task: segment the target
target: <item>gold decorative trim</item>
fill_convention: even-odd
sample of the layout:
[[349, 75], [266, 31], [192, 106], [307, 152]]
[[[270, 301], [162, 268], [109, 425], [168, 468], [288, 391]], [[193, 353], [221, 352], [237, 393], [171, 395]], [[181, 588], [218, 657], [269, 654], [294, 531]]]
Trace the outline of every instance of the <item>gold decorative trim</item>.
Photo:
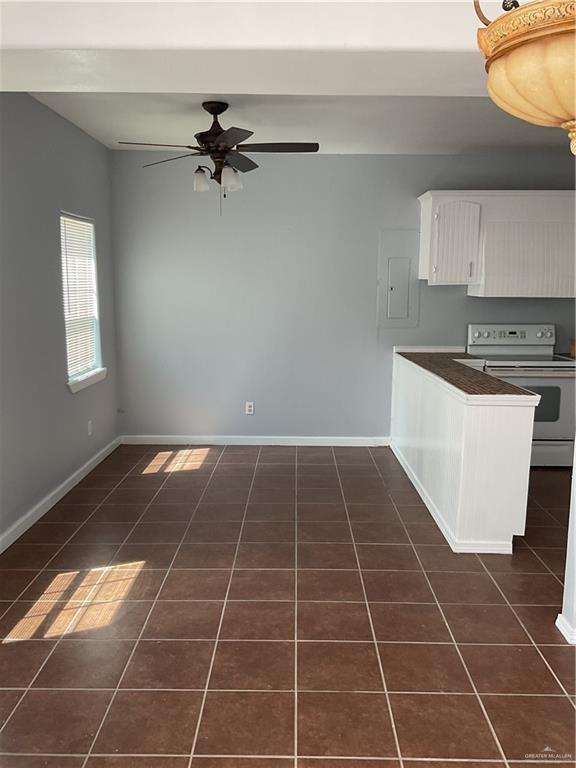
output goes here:
[[576, 120], [564, 122], [561, 126], [562, 128], [567, 131], [570, 142], [570, 146], [572, 153], [576, 155]]
[[528, 40], [551, 34], [576, 31], [576, 0], [537, 0], [496, 18], [487, 28], [478, 30], [478, 40], [479, 46], [488, 60], [487, 69], [493, 59], [510, 49]]

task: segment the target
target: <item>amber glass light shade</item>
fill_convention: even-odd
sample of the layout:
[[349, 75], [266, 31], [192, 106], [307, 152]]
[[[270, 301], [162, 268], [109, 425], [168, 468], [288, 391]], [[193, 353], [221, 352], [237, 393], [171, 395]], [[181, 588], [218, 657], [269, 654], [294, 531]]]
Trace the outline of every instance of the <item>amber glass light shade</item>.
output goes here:
[[478, 29], [478, 43], [487, 59], [488, 91], [491, 98], [504, 111], [533, 124], [561, 128], [568, 132], [572, 151], [576, 155], [576, 3], [572, 0], [538, 0], [524, 5], [497, 18], [484, 29]]

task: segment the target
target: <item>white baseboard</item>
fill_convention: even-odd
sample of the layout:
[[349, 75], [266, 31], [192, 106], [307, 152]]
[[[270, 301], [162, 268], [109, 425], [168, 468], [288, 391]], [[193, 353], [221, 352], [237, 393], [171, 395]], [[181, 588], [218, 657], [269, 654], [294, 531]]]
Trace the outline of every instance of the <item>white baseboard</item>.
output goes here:
[[398, 447], [391, 443], [391, 449], [410, 479], [451, 548], [456, 553], [501, 554], [512, 554], [512, 544], [505, 541], [501, 542], [480, 540], [459, 540], [455, 538], [447, 527], [439, 510], [422, 485], [409, 464]]
[[556, 622], [556, 626], [565, 638], [568, 643], [576, 645], [576, 627], [570, 624], [562, 613], [560, 613], [557, 618]]
[[94, 456], [72, 474], [26, 513], [3, 533], [0, 533], [0, 554], [13, 543], [29, 528], [36, 522], [82, 479], [120, 444], [120, 438], [115, 438]]
[[390, 437], [376, 437], [292, 436], [256, 436], [234, 435], [125, 435], [121, 437], [122, 444], [197, 445], [236, 445], [305, 446], [364, 446], [373, 447], [390, 445]]

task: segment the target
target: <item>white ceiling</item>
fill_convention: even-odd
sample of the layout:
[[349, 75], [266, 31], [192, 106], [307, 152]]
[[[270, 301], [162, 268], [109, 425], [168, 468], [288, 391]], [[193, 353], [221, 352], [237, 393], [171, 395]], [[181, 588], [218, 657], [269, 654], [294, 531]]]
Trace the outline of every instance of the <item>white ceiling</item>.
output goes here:
[[[0, 86], [3, 90], [63, 92], [67, 91], [167, 93], [211, 93], [309, 95], [405, 95], [476, 96], [485, 95], [485, 71], [475, 38], [479, 24], [471, 0], [412, 0], [369, 2], [50, 2], [2, 2], [2, 30], [0, 38]], [[501, 13], [500, 3], [483, 1], [483, 9], [491, 16]]]
[[212, 94], [208, 97], [188, 94], [102, 93], [33, 93], [37, 99], [110, 148], [119, 150], [118, 140], [183, 144], [194, 144], [194, 133], [209, 128], [211, 117], [201, 109], [201, 102], [207, 98], [216, 98], [229, 102], [230, 108], [221, 118], [222, 127], [237, 126], [255, 131], [251, 141], [318, 141], [324, 154], [447, 154], [496, 148], [565, 147], [565, 138], [562, 131], [531, 126], [502, 112], [487, 98], [455, 97], [388, 96], [374, 97], [329, 97], [232, 95]]
[[[475, 38], [479, 23], [470, 0], [379, 0], [356, 2], [245, 1], [175, 2], [79, 2], [0, 2], [3, 23], [0, 41], [0, 88], [9, 91], [27, 91], [112, 149], [119, 139], [190, 144], [196, 131], [207, 129], [210, 120], [199, 105], [206, 98], [220, 98], [232, 104], [222, 121], [224, 126], [236, 125], [254, 130], [254, 141], [319, 140], [322, 153], [454, 153], [494, 148], [565, 147], [562, 132], [527, 125], [498, 111], [486, 97], [486, 76]], [[482, 7], [490, 18], [501, 13], [501, 2], [482, 1]]]

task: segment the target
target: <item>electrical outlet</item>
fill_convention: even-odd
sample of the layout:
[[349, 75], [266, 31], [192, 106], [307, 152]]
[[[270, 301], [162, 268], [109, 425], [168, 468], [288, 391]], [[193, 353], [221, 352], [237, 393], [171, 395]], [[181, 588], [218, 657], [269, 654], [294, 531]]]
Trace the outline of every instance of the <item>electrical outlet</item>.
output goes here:
[[87, 429], [88, 436], [92, 436], [93, 432], [93, 424], [92, 420], [88, 420]]
[[245, 414], [248, 415], [254, 415], [254, 402], [252, 401], [246, 401], [245, 406]]

